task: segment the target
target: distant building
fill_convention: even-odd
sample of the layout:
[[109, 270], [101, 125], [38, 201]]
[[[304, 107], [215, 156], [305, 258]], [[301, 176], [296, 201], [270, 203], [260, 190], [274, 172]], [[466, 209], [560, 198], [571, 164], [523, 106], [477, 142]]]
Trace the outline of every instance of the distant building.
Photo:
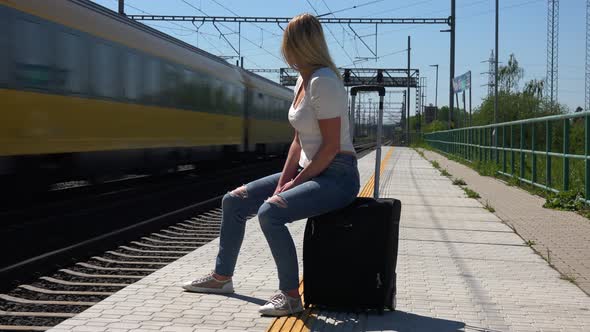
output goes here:
[[436, 119], [436, 115], [438, 110], [437, 107], [436, 107], [431, 104], [431, 105], [425, 107], [424, 114], [425, 112], [425, 123], [428, 124], [432, 122]]

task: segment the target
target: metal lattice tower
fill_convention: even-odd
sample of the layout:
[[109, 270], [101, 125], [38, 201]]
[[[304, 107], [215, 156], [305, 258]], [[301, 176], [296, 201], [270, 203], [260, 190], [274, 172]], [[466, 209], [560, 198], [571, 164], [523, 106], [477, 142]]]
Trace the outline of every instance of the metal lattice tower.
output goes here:
[[557, 103], [558, 99], [558, 51], [559, 29], [559, 0], [548, 0], [547, 36], [547, 73], [545, 86], [547, 90], [545, 95], [549, 98], [552, 107]]
[[495, 56], [494, 51], [492, 48], [490, 57], [488, 61], [489, 62], [488, 79], [488, 85], [487, 83], [488, 89], [488, 98], [492, 98], [494, 95], [495, 74]]
[[586, 55], [585, 76], [585, 111], [590, 110], [590, 0], [587, 0], [586, 7], [587, 5], [586, 12]]

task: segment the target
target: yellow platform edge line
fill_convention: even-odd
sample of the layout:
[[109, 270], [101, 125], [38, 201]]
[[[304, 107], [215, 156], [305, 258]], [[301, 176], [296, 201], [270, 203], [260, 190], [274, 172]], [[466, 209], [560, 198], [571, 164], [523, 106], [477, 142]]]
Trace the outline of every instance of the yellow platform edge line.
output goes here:
[[[310, 332], [314, 321], [317, 315], [317, 311], [313, 307], [309, 307], [302, 312], [296, 315], [279, 317], [275, 318], [270, 324], [266, 331], [267, 332]], [[367, 182], [357, 197], [372, 197], [375, 179], [375, 175], [374, 173]], [[392, 146], [383, 159], [380, 168], [380, 174], [383, 174], [386, 165], [393, 153], [393, 148]], [[299, 289], [303, 302], [303, 294], [304, 290], [303, 279], [301, 279]]]
[[[358, 196], [359, 197], [372, 197], [374, 188], [375, 180], [375, 174], [373, 174], [369, 180], [365, 185]], [[383, 174], [384, 169], [393, 152], [393, 146], [387, 153], [385, 157], [383, 159], [380, 168], [380, 174]]]

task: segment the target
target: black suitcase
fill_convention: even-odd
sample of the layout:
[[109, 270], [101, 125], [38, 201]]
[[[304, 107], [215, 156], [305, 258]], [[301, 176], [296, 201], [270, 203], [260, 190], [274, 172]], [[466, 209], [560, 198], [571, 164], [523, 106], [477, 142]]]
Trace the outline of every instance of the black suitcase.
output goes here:
[[382, 313], [385, 308], [395, 310], [396, 280], [396, 271], [401, 205], [400, 200], [364, 198], [359, 197], [350, 205], [342, 209], [319, 216], [308, 219], [304, 235], [303, 258], [303, 291], [305, 307], [312, 305], [346, 309], [375, 309]]
[[[360, 197], [347, 207], [308, 219], [304, 234], [303, 257], [303, 293], [305, 306], [331, 307], [337, 309], [353, 309], [357, 310], [376, 309], [380, 314], [386, 308], [394, 311], [396, 298], [396, 271], [401, 204], [399, 200], [386, 198], [378, 199], [378, 189], [374, 189], [374, 198]], [[383, 87], [352, 87], [351, 92], [353, 103], [357, 91], [380, 91], [380, 114], [378, 131], [375, 182], [375, 188], [379, 188], [380, 152], [380, 140], [383, 98], [385, 92]]]

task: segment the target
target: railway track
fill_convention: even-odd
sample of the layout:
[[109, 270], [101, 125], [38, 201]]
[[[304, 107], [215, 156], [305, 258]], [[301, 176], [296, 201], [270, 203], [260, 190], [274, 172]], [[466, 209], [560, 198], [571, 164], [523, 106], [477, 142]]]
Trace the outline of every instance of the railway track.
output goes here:
[[[0, 292], [27, 280], [22, 278], [33, 273], [45, 274], [66, 263], [74, 261], [89, 252], [99, 253], [141, 231], [152, 231], [164, 226], [166, 222], [172, 222], [171, 218], [180, 218], [194, 215], [207, 207], [203, 205], [187, 210], [184, 214], [155, 222], [144, 224], [145, 220], [190, 206], [195, 206], [195, 202], [204, 202], [248, 181], [279, 170], [283, 160], [278, 158], [245, 165], [234, 165], [221, 170], [199, 174], [189, 174], [162, 182], [151, 183], [137, 187], [126, 188], [106, 193], [65, 202], [51, 207], [32, 208], [19, 214], [0, 214], [2, 225], [0, 232], [0, 252], [11, 252], [11, 255], [3, 255], [0, 259]], [[142, 229], [132, 226], [145, 225]], [[35, 243], [35, 245], [23, 245], [23, 243]], [[209, 208], [216, 204], [211, 202]], [[126, 231], [119, 231], [131, 227]]]
[[[137, 281], [218, 237], [221, 223], [221, 210], [220, 205], [222, 194], [188, 206], [88, 239], [77, 244], [35, 257], [39, 264], [44, 264], [46, 256], [64, 257], [80, 251], [96, 251], [97, 243], [111, 242], [110, 248], [92, 256], [64, 266], [57, 271], [21, 284], [7, 293], [0, 294], [0, 330], [11, 331], [44, 331], [81, 312], [121, 289]], [[355, 147], [360, 157], [374, 149], [373, 142]], [[30, 261], [19, 262], [24, 268]], [[124, 242], [112, 240], [125, 238]], [[156, 231], [146, 231], [156, 227]]]
[[[0, 294], [0, 330], [17, 331], [44, 331], [81, 312], [124, 287], [133, 283], [205, 244], [218, 237], [221, 223], [221, 208], [215, 208], [157, 231], [139, 237], [113, 249], [62, 269], [50, 276], [44, 276], [31, 283], [21, 285], [7, 294]], [[221, 195], [214, 200], [221, 200]]]

